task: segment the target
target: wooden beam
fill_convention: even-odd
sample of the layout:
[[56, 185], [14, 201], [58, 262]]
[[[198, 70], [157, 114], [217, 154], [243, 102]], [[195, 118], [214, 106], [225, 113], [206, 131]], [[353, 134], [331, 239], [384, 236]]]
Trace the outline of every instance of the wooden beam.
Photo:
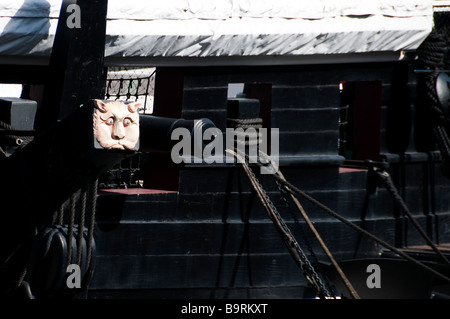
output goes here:
[[[41, 132], [68, 116], [82, 104], [92, 98], [104, 98], [105, 79], [103, 63], [105, 42], [106, 26], [107, 0], [63, 0], [53, 47], [50, 59], [49, 72], [44, 91], [42, 102], [42, 107], [38, 112], [36, 122], [36, 129]], [[78, 10], [80, 19], [79, 27], [73, 26], [70, 22], [77, 17], [72, 15]], [[71, 7], [67, 10], [69, 5], [75, 5], [78, 7]]]

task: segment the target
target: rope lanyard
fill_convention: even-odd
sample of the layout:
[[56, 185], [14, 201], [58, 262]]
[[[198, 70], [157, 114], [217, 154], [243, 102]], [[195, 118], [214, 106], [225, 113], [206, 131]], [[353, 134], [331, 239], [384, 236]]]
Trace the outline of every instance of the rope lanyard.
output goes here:
[[[285, 189], [289, 192], [292, 200], [295, 204], [306, 223], [325, 253], [343, 281], [346, 287], [351, 295], [354, 299], [360, 299], [360, 297], [351, 283], [336, 261], [318, 232], [304, 209], [296, 197], [292, 193], [286, 185], [284, 185]], [[285, 179], [282, 173], [278, 170], [276, 174], [280, 179]]]
[[232, 150], [227, 149], [226, 152], [234, 156], [241, 164], [259, 198], [269, 217], [274, 223], [282, 236], [285, 243], [291, 255], [302, 271], [305, 278], [316, 290], [319, 297], [326, 298], [331, 298], [333, 297], [325, 286], [298, 243], [283, 219], [270, 199], [264, 191], [261, 185], [256, 177], [250, 169], [244, 158]]
[[449, 261], [436, 246], [433, 242], [421, 227], [412, 215], [407, 206], [400, 195], [392, 180], [390, 176], [387, 171], [382, 171], [374, 167], [374, 171], [378, 177], [383, 183], [394, 198], [396, 202], [404, 212], [410, 220], [414, 226], [427, 243], [433, 250], [437, 255], [441, 257], [446, 264], [450, 265]]
[[[93, 271], [93, 255], [95, 248], [95, 243], [93, 237], [94, 233], [96, 204], [98, 180], [89, 181], [82, 189], [73, 193], [67, 201], [60, 206], [52, 223], [36, 235], [30, 257], [27, 265], [17, 284], [16, 289], [23, 285], [28, 287], [30, 298], [40, 297], [51, 294], [64, 292], [66, 286], [64, 280], [67, 275], [67, 267], [71, 264], [77, 264], [80, 268], [80, 289], [86, 289]], [[48, 268], [49, 259], [55, 252], [58, 256], [58, 264]], [[65, 210], [68, 210], [68, 214], [64, 219]], [[63, 225], [65, 218], [67, 223]], [[78, 218], [78, 224], [74, 223]]]
[[284, 185], [287, 186], [290, 193], [299, 195], [305, 199], [312, 203], [327, 213], [331, 216], [337, 219], [356, 231], [368, 237], [372, 240], [391, 251], [397, 254], [407, 260], [429, 272], [447, 282], [450, 282], [450, 278], [438, 272], [432, 268], [413, 258], [374, 235], [350, 221], [345, 218], [307, 194], [299, 189], [283, 178], [275, 174], [273, 176], [278, 180]]

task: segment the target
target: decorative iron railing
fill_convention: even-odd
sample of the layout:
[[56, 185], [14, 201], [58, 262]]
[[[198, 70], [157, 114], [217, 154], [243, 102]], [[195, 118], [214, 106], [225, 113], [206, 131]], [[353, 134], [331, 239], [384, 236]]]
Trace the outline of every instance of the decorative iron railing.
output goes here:
[[[110, 100], [140, 101], [142, 105], [138, 112], [151, 115], [153, 108], [154, 84], [156, 72], [155, 68], [121, 68], [113, 68], [109, 69], [107, 76], [105, 92], [105, 99]], [[124, 160], [119, 164], [105, 172], [99, 179], [99, 188], [107, 189], [132, 188], [139, 188], [143, 187], [143, 179], [141, 169], [141, 163], [147, 158], [140, 153], [138, 153], [133, 156]]]

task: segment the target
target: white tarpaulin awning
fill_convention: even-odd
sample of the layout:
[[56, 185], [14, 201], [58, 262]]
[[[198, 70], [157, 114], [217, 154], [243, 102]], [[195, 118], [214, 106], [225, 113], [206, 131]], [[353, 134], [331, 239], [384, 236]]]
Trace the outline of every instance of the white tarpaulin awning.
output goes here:
[[[108, 6], [105, 56], [107, 60], [127, 63], [140, 60], [155, 64], [184, 59], [201, 61], [210, 58], [218, 58], [222, 61], [235, 58], [256, 58], [258, 62], [269, 57], [302, 58], [316, 56], [334, 56], [381, 53], [396, 53], [417, 48], [430, 32], [433, 26], [433, 1], [429, 0], [240, 0], [166, 0], [162, 1], [108, 0]], [[0, 4], [0, 62], [17, 60], [40, 63], [50, 56], [62, 0], [2, 0]]]

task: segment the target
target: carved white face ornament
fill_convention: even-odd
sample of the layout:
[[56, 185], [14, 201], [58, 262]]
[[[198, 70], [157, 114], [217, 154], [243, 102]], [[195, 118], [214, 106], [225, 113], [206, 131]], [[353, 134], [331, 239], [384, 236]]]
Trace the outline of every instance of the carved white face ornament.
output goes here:
[[106, 149], [133, 149], [136, 145], [139, 139], [139, 113], [137, 111], [141, 104], [137, 102], [126, 104], [119, 101], [108, 102], [106, 103], [100, 100], [95, 100], [96, 109], [93, 118], [93, 126], [94, 136], [102, 147]]

